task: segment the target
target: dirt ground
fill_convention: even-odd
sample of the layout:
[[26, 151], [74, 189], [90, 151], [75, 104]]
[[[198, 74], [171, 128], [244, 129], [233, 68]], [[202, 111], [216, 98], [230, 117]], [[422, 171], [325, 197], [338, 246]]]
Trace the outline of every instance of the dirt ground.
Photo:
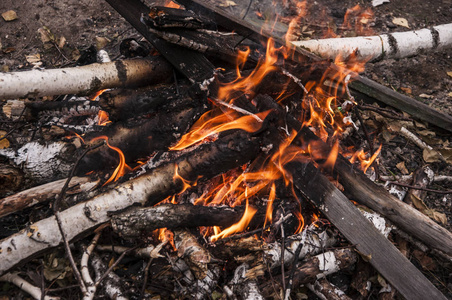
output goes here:
[[[33, 68], [31, 55], [40, 54], [39, 67], [46, 68], [57, 68], [73, 65], [83, 51], [93, 45], [106, 50], [113, 59], [119, 57], [119, 44], [123, 39], [131, 37], [139, 38], [139, 34], [104, 1], [72, 0], [37, 0], [31, 1], [1, 0], [0, 5], [0, 14], [13, 9], [16, 13], [18, 19], [7, 22], [0, 16], [0, 72], [6, 72]], [[391, 59], [367, 64], [364, 76], [425, 103], [445, 113], [452, 115], [452, 75], [447, 74], [452, 71], [452, 48], [437, 51], [422, 53], [416, 56], [397, 60]], [[452, 0], [427, 1], [423, 0], [389, 0], [391, 2], [372, 8], [374, 16], [369, 28], [376, 34], [410, 30], [393, 24], [393, 18], [406, 18], [410, 29], [418, 29], [452, 22]], [[307, 26], [305, 31], [313, 31], [311, 36], [321, 36], [325, 28], [333, 24], [340, 28], [347, 9], [359, 4], [363, 7], [371, 7], [370, 1], [358, 0], [337, 1], [333, 0], [309, 0], [309, 13], [303, 21]], [[404, 161], [409, 172], [413, 172], [423, 164], [421, 152], [413, 147], [405, 148], [402, 141], [394, 140], [385, 145], [382, 152], [382, 160], [392, 172], [399, 172], [395, 165]], [[429, 207], [446, 214], [449, 222], [447, 228], [451, 231], [452, 215], [452, 195], [443, 195], [429, 194], [425, 200]], [[436, 175], [452, 175], [451, 165], [437, 162], [432, 164]], [[449, 268], [443, 278], [447, 290], [452, 291], [452, 272]], [[441, 132], [438, 137], [447, 142], [452, 142], [452, 135]], [[44, 43], [39, 28], [51, 37], [51, 42]], [[353, 31], [344, 32], [336, 29], [338, 35], [355, 35]], [[452, 189], [443, 184], [436, 187], [442, 189]], [[147, 5], [153, 3], [146, 0]]]

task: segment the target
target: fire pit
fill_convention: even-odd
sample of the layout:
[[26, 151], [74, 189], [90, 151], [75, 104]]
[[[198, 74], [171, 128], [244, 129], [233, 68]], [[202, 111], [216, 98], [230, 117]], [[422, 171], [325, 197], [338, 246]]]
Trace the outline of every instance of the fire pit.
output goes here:
[[[200, 299], [223, 297], [250, 299], [287, 298], [306, 292], [303, 285], [321, 298], [342, 299], [371, 296], [365, 286], [372, 274], [377, 274], [386, 295], [393, 297], [397, 292], [407, 299], [446, 299], [445, 292], [425, 276], [405, 255], [407, 241], [420, 248], [414, 254], [424, 271], [431, 256], [449, 263], [452, 252], [452, 233], [438, 223], [447, 223], [446, 215], [426, 207], [420, 194], [435, 178], [430, 168], [419, 169], [403, 202], [375, 183], [391, 173], [377, 162], [386, 145], [375, 138], [380, 134], [388, 143], [396, 132], [423, 150], [423, 160], [445, 165], [450, 164], [448, 152], [434, 148], [418, 137], [412, 128], [434, 124], [439, 132], [450, 132], [452, 117], [359, 75], [364, 69], [364, 62], [352, 56], [331, 61], [322, 59], [293, 44], [291, 39], [301, 31], [296, 27], [306, 8], [302, 5], [292, 7], [287, 3], [277, 8], [298, 13], [290, 19], [271, 25], [257, 19], [264, 18], [257, 10], [253, 19], [240, 18], [221, 8], [204, 1], [182, 0], [183, 8], [176, 4], [148, 7], [139, 1], [106, 0], [147, 40], [126, 39], [121, 45], [122, 53], [129, 56], [112, 62], [103, 50], [98, 53], [99, 63], [85, 66], [1, 74], [3, 97], [26, 97], [32, 100], [8, 102], [9, 116], [42, 127], [38, 138], [16, 139], [16, 145], [0, 150], [16, 180], [3, 176], [8, 185], [0, 202], [0, 215], [4, 223], [39, 204], [43, 208], [40, 215], [23, 224], [20, 232], [4, 233], [0, 246], [0, 279], [14, 283], [38, 299], [49, 292], [44, 284], [41, 289], [24, 281], [21, 265], [38, 267], [35, 257], [43, 257], [40, 269], [29, 276], [34, 281], [75, 280], [83, 298], [92, 299], [99, 293], [117, 298], [184, 297]], [[348, 296], [337, 288], [332, 273], [348, 278]], [[372, 15], [356, 13], [357, 8], [351, 12], [363, 30]], [[42, 96], [72, 94], [46, 101]], [[405, 165], [396, 165], [402, 173], [409, 173]], [[22, 179], [31, 189], [18, 188]], [[14, 136], [15, 127], [2, 140]], [[57, 249], [64, 247], [68, 259]], [[113, 258], [108, 263], [100, 254]]]

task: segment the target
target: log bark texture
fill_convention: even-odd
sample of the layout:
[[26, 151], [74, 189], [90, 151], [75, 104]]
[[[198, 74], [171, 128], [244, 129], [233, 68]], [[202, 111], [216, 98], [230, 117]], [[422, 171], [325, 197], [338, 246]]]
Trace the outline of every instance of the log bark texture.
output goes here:
[[[117, 215], [112, 216], [111, 222], [113, 229], [122, 236], [127, 238], [140, 236], [144, 232], [149, 232], [159, 228], [178, 228], [206, 226], [216, 226], [229, 227], [240, 220], [246, 208], [242, 206], [231, 207], [227, 206], [206, 206], [187, 204], [162, 204], [154, 207], [135, 208]], [[265, 215], [265, 207], [261, 207], [253, 218], [254, 223], [258, 220], [264, 221]]]
[[100, 90], [110, 88], [139, 86], [155, 84], [172, 78], [172, 69], [168, 62], [161, 57], [157, 57], [150, 58], [125, 60], [107, 63], [95, 64], [79, 67], [57, 69], [41, 70], [33, 70], [21, 72], [0, 73], [0, 98], [4, 99], [17, 98], [25, 98], [56, 95], [71, 94], [90, 94]]
[[[183, 188], [183, 182], [179, 180], [174, 180], [176, 168], [178, 175], [187, 180], [193, 181], [200, 177], [209, 178], [235, 167], [239, 166], [256, 157], [259, 153], [261, 139], [239, 131], [224, 137], [210, 144], [202, 145], [194, 151], [184, 155], [174, 162], [163, 165], [144, 175], [119, 185], [113, 189], [101, 194], [86, 202], [78, 204], [59, 213], [68, 241], [74, 241], [93, 230], [99, 225], [109, 221], [110, 219], [108, 212], [121, 210], [135, 204], [147, 204], [152, 205], [175, 193], [180, 192]], [[27, 228], [11, 236], [0, 241], [0, 276], [15, 266], [37, 255], [62, 244], [62, 238], [54, 216], [35, 222]]]
[[307, 49], [323, 58], [334, 59], [338, 57], [345, 59], [351, 55], [356, 53], [357, 57], [362, 60], [377, 60], [389, 58], [401, 58], [415, 55], [424, 50], [429, 51], [452, 46], [452, 24], [443, 24], [428, 29], [426, 28], [420, 30], [404, 32], [398, 32], [374, 36], [366, 36], [346, 38], [315, 39], [300, 41], [292, 41], [293, 45]]

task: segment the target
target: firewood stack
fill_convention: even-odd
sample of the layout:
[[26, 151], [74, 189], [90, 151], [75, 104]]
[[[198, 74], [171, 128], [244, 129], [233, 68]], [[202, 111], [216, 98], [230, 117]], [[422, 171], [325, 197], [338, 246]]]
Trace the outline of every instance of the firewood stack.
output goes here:
[[[63, 292], [87, 299], [102, 296], [118, 299], [184, 298], [281, 299], [304, 297], [327, 299], [365, 299], [379, 292], [378, 298], [392, 299], [398, 294], [408, 299], [447, 299], [440, 282], [428, 280], [409, 260], [411, 249], [421, 263], [433, 257], [444, 264], [442, 272], [450, 268], [452, 253], [452, 233], [430, 218], [394, 196], [366, 176], [379, 176], [376, 159], [382, 148], [370, 138], [362, 117], [357, 96], [367, 93], [366, 100], [378, 90], [383, 94], [377, 100], [400, 97], [348, 69], [321, 60], [302, 50], [283, 46], [281, 37], [275, 36], [262, 46], [272, 34], [200, 1], [181, 0], [186, 8], [147, 7], [139, 1], [106, 0], [151, 43], [127, 39], [121, 46], [126, 59], [81, 68], [95, 73], [98, 67], [116, 74], [109, 84], [95, 76], [88, 81], [47, 102], [41, 98], [62, 93], [64, 88], [47, 91], [39, 86], [22, 92], [11, 89], [4, 97], [29, 97], [26, 101], [8, 101], [9, 117], [26, 128], [15, 127], [6, 137], [14, 146], [1, 150], [3, 187], [0, 203], [0, 223], [5, 227], [0, 244], [0, 280], [13, 283], [37, 299], [56, 299], [60, 291], [52, 290], [55, 281], [69, 289]], [[367, 145], [368, 155], [351, 154], [347, 149], [351, 142]], [[426, 121], [435, 113], [429, 108], [414, 117]], [[63, 83], [73, 70], [69, 68], [58, 75]], [[401, 118], [394, 110], [385, 109], [383, 116]], [[437, 118], [451, 123], [451, 117], [437, 113]], [[402, 96], [411, 109], [420, 105]], [[247, 60], [239, 60], [247, 50]], [[21, 74], [5, 78], [12, 81]]]

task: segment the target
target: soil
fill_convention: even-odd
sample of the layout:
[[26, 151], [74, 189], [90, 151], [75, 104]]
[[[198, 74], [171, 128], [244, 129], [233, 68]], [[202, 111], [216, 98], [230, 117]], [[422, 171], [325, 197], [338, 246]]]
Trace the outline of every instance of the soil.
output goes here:
[[[132, 37], [139, 39], [140, 35], [104, 1], [72, 0], [41, 0], [29, 1], [1, 0], [0, 5], [0, 14], [13, 9], [17, 14], [18, 19], [8, 22], [0, 17], [0, 71], [5, 72], [30, 69], [34, 66], [26, 56], [40, 54], [40, 68], [55, 68], [73, 66], [82, 53], [91, 46], [105, 49], [113, 59], [120, 57], [119, 45], [123, 39]], [[391, 59], [367, 64], [364, 76], [425, 103], [447, 114], [452, 115], [452, 75], [447, 74], [452, 71], [452, 48], [436, 51], [429, 51], [409, 58], [399, 59]], [[405, 31], [410, 29], [395, 25], [392, 21], [394, 17], [406, 19], [411, 30], [452, 22], [452, 0], [427, 1], [423, 0], [389, 0], [391, 2], [372, 8], [374, 15], [365, 34], [380, 34], [398, 31]], [[309, 13], [303, 20], [304, 30], [314, 37], [325, 35], [325, 28], [332, 28], [339, 37], [359, 34], [353, 29], [341, 30], [346, 10], [358, 4], [365, 8], [371, 8], [370, 1], [347, 0], [343, 1], [327, 0], [308, 1]], [[400, 169], [395, 167], [404, 161], [409, 174], [425, 164], [421, 151], [404, 140], [395, 138], [384, 144], [381, 156], [382, 162], [391, 173], [400, 173]], [[448, 219], [447, 229], [452, 230], [452, 194], [440, 195], [429, 193], [424, 200], [428, 207], [445, 214]], [[444, 274], [439, 275], [441, 283], [445, 286], [442, 291], [452, 296], [452, 270], [450, 266], [443, 269]], [[452, 175], [452, 168], [450, 164], [434, 162], [431, 167], [437, 175]], [[52, 41], [44, 43], [38, 31], [41, 27], [51, 33]], [[444, 132], [437, 132], [436, 137], [446, 144], [452, 142], [452, 136]], [[451, 189], [450, 184], [440, 183], [430, 188]]]

